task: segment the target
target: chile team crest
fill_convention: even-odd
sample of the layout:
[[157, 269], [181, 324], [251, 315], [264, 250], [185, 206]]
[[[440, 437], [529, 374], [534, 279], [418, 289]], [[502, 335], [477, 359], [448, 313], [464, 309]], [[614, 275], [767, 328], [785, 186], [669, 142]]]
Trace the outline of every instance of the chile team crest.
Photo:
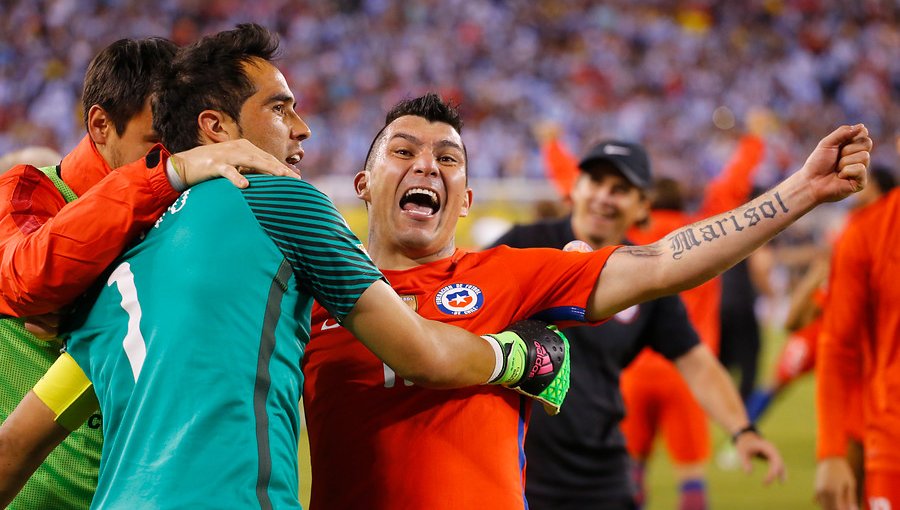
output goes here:
[[470, 284], [454, 283], [444, 287], [436, 294], [435, 303], [439, 310], [444, 313], [450, 315], [466, 315], [471, 314], [477, 311], [483, 306], [484, 298], [482, 291], [479, 287]]

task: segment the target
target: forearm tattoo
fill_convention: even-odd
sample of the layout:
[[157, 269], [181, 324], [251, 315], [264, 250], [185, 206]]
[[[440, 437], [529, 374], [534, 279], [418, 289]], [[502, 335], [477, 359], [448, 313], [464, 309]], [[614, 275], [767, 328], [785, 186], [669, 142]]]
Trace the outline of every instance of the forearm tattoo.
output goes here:
[[677, 260], [683, 257], [684, 253], [704, 243], [708, 243], [727, 236], [729, 232], [739, 232], [745, 229], [754, 227], [764, 220], [774, 218], [782, 213], [788, 213], [789, 209], [782, 200], [777, 191], [771, 196], [767, 197], [768, 199], [743, 208], [735, 209], [715, 220], [709, 219], [698, 222], [673, 232], [664, 239], [671, 245], [672, 257]]

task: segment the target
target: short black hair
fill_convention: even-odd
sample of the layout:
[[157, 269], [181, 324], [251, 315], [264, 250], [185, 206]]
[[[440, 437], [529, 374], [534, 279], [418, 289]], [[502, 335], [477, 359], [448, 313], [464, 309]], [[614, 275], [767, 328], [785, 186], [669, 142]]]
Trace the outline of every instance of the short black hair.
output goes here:
[[888, 166], [877, 164], [872, 166], [870, 170], [871, 182], [874, 182], [880, 193], [885, 194], [892, 190], [896, 185], [896, 179], [892, 170]]
[[235, 122], [239, 122], [241, 108], [245, 101], [257, 91], [245, 72], [244, 65], [258, 58], [270, 62], [276, 57], [280, 43], [276, 34], [257, 24], [239, 24], [235, 29], [204, 37], [181, 51], [165, 77], [161, 80], [160, 89], [153, 104], [153, 119], [154, 127], [167, 149], [172, 152], [180, 152], [197, 146], [200, 140], [197, 119], [201, 112], [208, 109], [220, 111], [231, 117]]
[[116, 130], [117, 134], [122, 135], [129, 121], [140, 112], [155, 89], [161, 76], [166, 73], [178, 50], [178, 46], [170, 40], [156, 37], [141, 39], [120, 39], [105, 48], [93, 58], [87, 69], [83, 85], [82, 104], [84, 122], [87, 129], [88, 114], [92, 105], [98, 105], [106, 111]]
[[[437, 94], [429, 92], [422, 96], [401, 101], [391, 108], [386, 115], [384, 124], [371, 143], [366, 159], [365, 169], [369, 171], [373, 152], [383, 139], [385, 130], [392, 122], [403, 116], [415, 116], [423, 118], [430, 122], [440, 122], [448, 124], [461, 134], [463, 125], [458, 106], [449, 101], [445, 101]], [[463, 152], [467, 163], [468, 161], [465, 145], [463, 143]]]

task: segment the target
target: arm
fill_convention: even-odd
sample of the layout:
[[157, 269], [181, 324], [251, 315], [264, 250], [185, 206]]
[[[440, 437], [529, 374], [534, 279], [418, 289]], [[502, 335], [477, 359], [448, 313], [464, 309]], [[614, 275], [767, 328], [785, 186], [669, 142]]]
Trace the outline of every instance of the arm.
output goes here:
[[[708, 348], [701, 343], [674, 361], [676, 366], [697, 400], [711, 418], [717, 423], [732, 437], [747, 426], [750, 422], [741, 399], [729, 375]], [[785, 475], [784, 465], [777, 448], [754, 432], [744, 432], [737, 435], [735, 444], [738, 454], [746, 471], [751, 472], [751, 459], [757, 456], [769, 461], [768, 471], [763, 482], [767, 484], [777, 479], [783, 480]]]
[[55, 422], [53, 411], [38, 398], [33, 392], [29, 392], [0, 428], [0, 507], [4, 508], [12, 501], [28, 480], [54, 448], [58, 445], [69, 435], [70, 431]]
[[785, 328], [789, 331], [794, 332], [806, 326], [821, 314], [821, 308], [814, 297], [816, 292], [828, 277], [829, 260], [826, 256], [812, 261], [804, 275], [794, 288], [791, 294], [789, 307], [785, 321]]
[[[87, 289], [133, 238], [151, 226], [180, 193], [172, 188], [166, 175], [167, 153], [163, 150], [112, 172], [70, 204], [66, 204], [48, 178], [35, 168], [17, 167], [0, 181], [0, 293], [0, 314], [20, 317], [52, 312], [68, 304]], [[252, 167], [263, 173], [281, 175], [291, 172], [286, 166], [246, 141], [239, 143], [217, 144], [215, 149], [201, 147], [175, 155], [179, 178], [189, 185], [220, 175], [228, 176], [237, 185], [246, 185], [246, 179], [237, 173], [236, 167]]]
[[98, 407], [91, 383], [71, 356], [63, 353], [37, 384], [33, 391], [29, 391], [5, 422], [0, 425], [0, 507], [5, 507], [12, 500], [51, 451], [74, 430], [81, 426]]
[[872, 142], [862, 125], [852, 127], [842, 126], [823, 139], [800, 170], [783, 181], [771, 191], [736, 209], [674, 231], [659, 241], [650, 245], [619, 248], [609, 259], [607, 266], [598, 279], [590, 303], [590, 320], [602, 319], [634, 304], [694, 287], [724, 271], [748, 255], [817, 205], [824, 202], [842, 199], [864, 187]]
[[424, 319], [403, 303], [393, 290], [384, 281], [376, 281], [360, 297], [352, 311], [342, 323], [376, 355], [395, 371], [398, 376], [422, 386], [437, 388], [459, 387], [487, 383], [494, 369], [494, 351], [484, 339], [458, 328]]
[[753, 177], [763, 158], [765, 150], [764, 140], [756, 135], [749, 134], [743, 136], [739, 141], [734, 154], [723, 170], [706, 188], [703, 202], [699, 210], [701, 215], [707, 216], [721, 213], [739, 206], [750, 198], [752, 187]]

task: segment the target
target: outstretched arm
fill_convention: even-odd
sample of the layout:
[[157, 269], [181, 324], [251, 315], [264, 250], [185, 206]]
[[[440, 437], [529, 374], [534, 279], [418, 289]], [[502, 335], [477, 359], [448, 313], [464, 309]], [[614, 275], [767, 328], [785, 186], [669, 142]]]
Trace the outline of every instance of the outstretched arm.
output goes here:
[[767, 193], [736, 209], [695, 223], [672, 232], [659, 241], [650, 245], [622, 247], [611, 256], [598, 280], [590, 302], [589, 319], [597, 320], [607, 317], [631, 305], [694, 287], [727, 270], [820, 203], [842, 199], [864, 187], [872, 142], [864, 125], [840, 127], [821, 140], [802, 168]]

